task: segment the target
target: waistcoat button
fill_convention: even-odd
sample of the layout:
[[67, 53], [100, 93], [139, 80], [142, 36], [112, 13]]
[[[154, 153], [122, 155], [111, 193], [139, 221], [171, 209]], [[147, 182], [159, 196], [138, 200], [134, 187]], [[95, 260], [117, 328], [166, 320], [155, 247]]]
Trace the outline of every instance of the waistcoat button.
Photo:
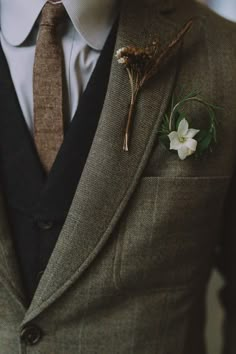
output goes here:
[[40, 328], [34, 325], [29, 325], [22, 329], [20, 336], [21, 340], [24, 342], [28, 345], [34, 345], [38, 343], [42, 337], [42, 332]]
[[36, 224], [39, 229], [47, 231], [45, 230], [49, 230], [53, 228], [54, 224], [54, 222], [52, 221], [45, 221], [39, 220], [35, 222], [37, 223]]

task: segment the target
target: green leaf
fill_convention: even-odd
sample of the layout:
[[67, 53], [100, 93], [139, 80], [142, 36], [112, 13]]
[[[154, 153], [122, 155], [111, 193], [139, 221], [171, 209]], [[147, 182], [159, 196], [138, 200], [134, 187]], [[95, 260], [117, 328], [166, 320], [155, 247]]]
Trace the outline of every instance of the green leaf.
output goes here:
[[200, 140], [197, 146], [197, 149], [198, 153], [202, 153], [208, 149], [211, 143], [213, 138], [212, 133], [211, 135], [208, 131], [204, 138], [201, 139], [201, 142]]
[[195, 135], [194, 140], [195, 138], [198, 142], [199, 143], [206, 138], [209, 133], [209, 131], [207, 130], [201, 130]]
[[169, 135], [160, 135], [159, 138], [161, 143], [169, 150], [170, 146], [170, 140], [168, 136]]
[[160, 129], [158, 133], [161, 135], [165, 135], [169, 133], [169, 118], [167, 114], [165, 114], [163, 118], [162, 123], [160, 127]]

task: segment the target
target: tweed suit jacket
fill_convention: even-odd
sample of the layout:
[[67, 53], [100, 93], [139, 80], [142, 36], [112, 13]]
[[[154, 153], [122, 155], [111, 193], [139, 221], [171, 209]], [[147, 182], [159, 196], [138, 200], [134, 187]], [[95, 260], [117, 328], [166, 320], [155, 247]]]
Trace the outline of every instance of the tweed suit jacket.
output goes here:
[[[222, 294], [226, 310], [224, 353], [231, 354], [236, 352], [235, 270], [234, 264], [236, 234], [235, 230], [236, 196], [235, 190], [236, 136], [236, 26], [212, 13], [203, 6], [190, 0], [126, 0], [122, 6], [115, 50], [126, 45], [144, 46], [157, 35], [162, 43], [170, 41], [189, 18], [195, 17], [194, 26], [159, 73], [143, 89], [139, 97], [132, 133], [131, 149], [128, 153], [122, 151], [123, 130], [128, 108], [130, 89], [126, 73], [114, 57], [106, 97], [99, 123], [87, 161], [66, 220], [54, 250], [31, 303], [27, 309], [12, 243], [4, 202], [1, 197], [0, 218], [0, 354], [206, 354], [204, 337], [206, 289], [210, 273], [217, 261], [225, 277], [226, 286]], [[206, 100], [222, 107], [217, 113], [220, 123], [218, 130], [219, 140], [213, 152], [199, 159], [189, 158], [181, 162], [177, 154], [171, 153], [160, 144], [157, 133], [174, 91], [178, 93], [184, 89], [191, 91], [197, 88]], [[196, 104], [188, 104], [184, 110], [198, 127], [207, 120], [207, 112]], [[22, 340], [21, 333], [28, 330], [29, 341]], [[36, 337], [34, 346], [30, 337]]]

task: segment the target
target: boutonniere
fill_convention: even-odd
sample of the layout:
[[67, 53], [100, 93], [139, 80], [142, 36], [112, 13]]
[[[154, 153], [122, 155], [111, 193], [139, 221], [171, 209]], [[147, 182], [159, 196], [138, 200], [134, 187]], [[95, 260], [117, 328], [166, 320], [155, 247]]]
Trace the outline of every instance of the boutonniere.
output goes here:
[[[209, 103], [202, 98], [200, 94], [194, 92], [180, 99], [176, 102], [173, 96], [172, 99], [170, 113], [165, 115], [158, 134], [161, 141], [167, 149], [177, 152], [180, 159], [185, 160], [188, 156], [195, 155], [195, 157], [201, 156], [204, 152], [212, 150], [217, 141], [217, 127], [218, 123], [216, 117], [216, 110], [221, 108]], [[189, 102], [194, 102], [204, 106], [208, 115], [208, 126], [203, 129], [196, 129], [192, 127], [191, 128], [185, 112], [184, 111], [184, 106]]]
[[126, 126], [124, 135], [123, 150], [128, 152], [129, 148], [130, 132], [132, 118], [133, 120], [134, 111], [138, 96], [144, 84], [157, 74], [162, 64], [168, 57], [173, 50], [191, 28], [194, 20], [190, 19], [177, 34], [175, 37], [167, 46], [163, 47], [158, 40], [152, 41], [151, 44], [144, 48], [140, 48], [131, 46], [123, 47], [116, 52], [116, 56], [119, 64], [123, 65], [127, 71], [131, 89], [131, 97]]

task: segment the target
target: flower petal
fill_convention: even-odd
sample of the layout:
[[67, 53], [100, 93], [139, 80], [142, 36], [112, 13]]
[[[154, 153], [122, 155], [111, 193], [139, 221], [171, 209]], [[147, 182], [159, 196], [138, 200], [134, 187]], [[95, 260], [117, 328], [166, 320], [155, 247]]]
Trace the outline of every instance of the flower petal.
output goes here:
[[178, 151], [178, 155], [181, 160], [187, 159], [186, 158], [188, 155], [189, 157], [189, 151], [188, 147], [187, 147], [184, 145], [182, 145]]
[[191, 139], [187, 139], [184, 144], [185, 146], [194, 152], [196, 151], [197, 145], [197, 141], [194, 139], [193, 139], [189, 138]]
[[181, 137], [185, 137], [188, 131], [189, 126], [188, 122], [185, 118], [181, 120], [178, 127], [178, 135], [181, 139]]
[[175, 131], [174, 131], [169, 134], [168, 135], [168, 136], [170, 140], [170, 149], [173, 150], [178, 150], [182, 145], [180, 141], [179, 140], [178, 133]]
[[192, 138], [201, 130], [194, 129], [190, 129], [186, 132], [188, 133], [184, 136], [188, 138]]

